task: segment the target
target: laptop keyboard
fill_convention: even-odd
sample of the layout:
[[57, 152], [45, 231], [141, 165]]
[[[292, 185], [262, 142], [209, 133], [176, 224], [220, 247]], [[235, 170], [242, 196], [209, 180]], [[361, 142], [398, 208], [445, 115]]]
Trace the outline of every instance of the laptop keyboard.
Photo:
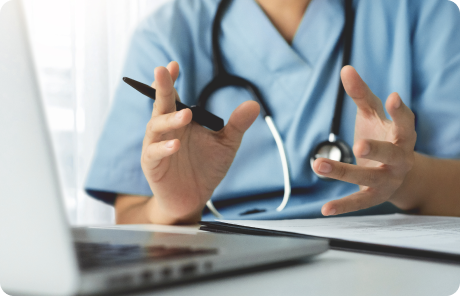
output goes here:
[[155, 246], [125, 245], [108, 244], [106, 243], [90, 243], [76, 242], [75, 245], [80, 268], [84, 270], [92, 269], [100, 267], [141, 262], [148, 262], [181, 258], [187, 258], [195, 256], [212, 255], [217, 253], [217, 249], [209, 248], [193, 248], [185, 247]]

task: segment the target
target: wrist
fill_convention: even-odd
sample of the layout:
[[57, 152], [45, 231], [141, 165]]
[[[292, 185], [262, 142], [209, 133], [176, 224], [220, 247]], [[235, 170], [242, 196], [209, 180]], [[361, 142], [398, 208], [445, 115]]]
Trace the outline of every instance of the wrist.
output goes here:
[[158, 197], [153, 196], [148, 201], [145, 208], [148, 219], [150, 223], [154, 224], [173, 225], [196, 224], [201, 220], [201, 214], [204, 207], [198, 207], [195, 209], [182, 212], [176, 211], [172, 209], [165, 206], [161, 202]]
[[432, 188], [430, 178], [426, 178], [429, 173], [431, 164], [431, 158], [421, 154], [414, 152], [414, 164], [411, 170], [407, 174], [401, 186], [395, 193], [390, 201], [399, 208], [403, 210], [416, 212], [420, 212], [421, 207], [422, 207], [427, 196], [430, 196]]

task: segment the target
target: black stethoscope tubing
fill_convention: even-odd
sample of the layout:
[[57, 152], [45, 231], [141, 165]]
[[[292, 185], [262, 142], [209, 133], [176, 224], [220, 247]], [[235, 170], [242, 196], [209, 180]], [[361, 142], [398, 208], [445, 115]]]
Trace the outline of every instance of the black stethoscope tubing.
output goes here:
[[[313, 162], [318, 158], [321, 157], [332, 159], [330, 154], [334, 147], [340, 152], [340, 157], [337, 159], [333, 159], [341, 162], [351, 164], [353, 161], [353, 153], [351, 147], [345, 142], [339, 139], [338, 137], [340, 130], [341, 119], [343, 112], [343, 105], [345, 97], [345, 90], [340, 78], [338, 88], [335, 108], [328, 140], [317, 145], [310, 157], [310, 163], [313, 170]], [[353, 0], [345, 0], [345, 26], [343, 34], [343, 47], [342, 68], [349, 64], [350, 60], [352, 45], [354, 23]], [[325, 177], [317, 174], [318, 177], [325, 180], [332, 180]], [[327, 151], [325, 156], [324, 150]]]
[[[343, 43], [344, 43], [343, 48], [342, 68], [350, 63], [351, 50], [352, 46], [353, 33], [354, 23], [354, 15], [352, 5], [352, 0], [345, 0], [345, 23]], [[335, 135], [339, 135], [341, 119], [343, 108], [343, 104], [345, 97], [345, 90], [343, 84], [339, 82], [335, 109], [330, 132]]]
[[[198, 99], [197, 105], [206, 108], [207, 103], [211, 95], [218, 90], [229, 86], [233, 86], [245, 88], [260, 105], [261, 109], [260, 113], [267, 123], [276, 141], [282, 159], [285, 184], [285, 195], [281, 204], [277, 209], [279, 211], [283, 210], [289, 199], [291, 188], [290, 189], [289, 171], [287, 162], [287, 158], [282, 140], [272, 120], [272, 113], [266, 103], [257, 87], [249, 81], [241, 77], [233, 75], [227, 72], [223, 64], [222, 53], [219, 44], [220, 25], [224, 16], [225, 12], [232, 0], [222, 0], [218, 6], [212, 27], [212, 46], [214, 78], [205, 86]], [[335, 149], [339, 151], [340, 155], [339, 161], [347, 163], [353, 163], [353, 155], [350, 146], [344, 142], [338, 139], [345, 95], [345, 91], [340, 79], [337, 95], [335, 108], [330, 131], [329, 139], [317, 145], [313, 151], [310, 159], [312, 166], [315, 159], [319, 157], [323, 157], [330, 158], [328, 153]], [[345, 26], [343, 34], [343, 49], [342, 68], [349, 64], [351, 52], [354, 23], [354, 16], [352, 4], [352, 0], [345, 0]], [[216, 217], [221, 218], [223, 217], [214, 207], [211, 200], [206, 205]], [[318, 175], [320, 178], [327, 179], [323, 177]]]
[[225, 12], [232, 0], [222, 0], [218, 8], [213, 22], [212, 33], [212, 46], [214, 73], [214, 77], [212, 81], [205, 86], [199, 97], [197, 105], [205, 108], [208, 100], [213, 93], [222, 88], [230, 86], [235, 86], [247, 89], [261, 106], [261, 114], [263, 117], [268, 116], [273, 116], [269, 108], [266, 104], [260, 92], [256, 86], [249, 81], [241, 77], [229, 74], [224, 67], [222, 59], [222, 55], [219, 44], [220, 23], [221, 23], [223, 16]]

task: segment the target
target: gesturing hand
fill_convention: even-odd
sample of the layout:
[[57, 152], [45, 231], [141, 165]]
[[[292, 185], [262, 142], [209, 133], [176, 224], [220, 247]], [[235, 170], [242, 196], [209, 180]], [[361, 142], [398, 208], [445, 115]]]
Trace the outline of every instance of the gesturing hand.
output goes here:
[[159, 223], [186, 223], [198, 221], [202, 210], [217, 186], [225, 176], [231, 164], [240, 145], [244, 133], [251, 125], [257, 117], [259, 112], [259, 105], [253, 101], [249, 101], [242, 104], [233, 112], [226, 126], [220, 132], [213, 132], [192, 121], [192, 114], [190, 108], [176, 112], [175, 101], [180, 99], [173, 85], [179, 74], [179, 65], [175, 62], [171, 62], [167, 68], [159, 67], [155, 69], [155, 81], [153, 85], [156, 90], [156, 98], [151, 118], [147, 126], [143, 145], [141, 163], [143, 171], [153, 193], [153, 210], [151, 215], [157, 215], [150, 220]]
[[355, 128], [355, 135], [353, 151], [357, 159], [357, 165], [346, 164], [322, 158], [315, 160], [314, 169], [318, 174], [331, 178], [360, 185], [360, 191], [343, 198], [326, 203], [322, 209], [323, 215], [337, 215], [371, 207], [393, 199], [395, 194], [402, 185], [408, 173], [412, 169], [414, 162], [414, 148], [416, 140], [416, 135], [414, 123], [414, 114], [402, 101], [398, 94], [394, 93], [389, 96], [386, 103], [386, 109], [394, 121], [390, 121], [386, 118], [381, 100], [372, 93], [353, 67], [347, 66], [342, 69], [341, 76], [344, 87], [347, 93], [354, 101], [358, 107]]

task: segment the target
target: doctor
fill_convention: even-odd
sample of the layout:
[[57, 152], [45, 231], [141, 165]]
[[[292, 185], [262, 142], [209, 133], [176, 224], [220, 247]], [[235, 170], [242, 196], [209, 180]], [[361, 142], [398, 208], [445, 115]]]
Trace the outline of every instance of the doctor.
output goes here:
[[[204, 208], [210, 197], [224, 218], [250, 219], [303, 218], [344, 214], [370, 208], [367, 213], [386, 213], [401, 210], [434, 215], [460, 215], [459, 181], [460, 162], [454, 159], [460, 157], [460, 104], [458, 82], [460, 77], [460, 16], [455, 4], [445, 1], [429, 0], [421, 2], [417, 0], [353, 1], [354, 19], [351, 66], [341, 67], [343, 52], [342, 32], [345, 24], [343, 0], [282, 0], [232, 1], [221, 20], [219, 41], [226, 71], [243, 77], [256, 85], [266, 99], [285, 144], [291, 173], [292, 197], [283, 212], [275, 211], [283, 194], [283, 175], [276, 146], [267, 128], [258, 116], [260, 109], [245, 90], [232, 87], [220, 91], [211, 97], [207, 109], [227, 120], [225, 128], [219, 132], [210, 131], [192, 121], [190, 109], [175, 112], [175, 99], [193, 106], [203, 88], [213, 77], [210, 29], [219, 1], [174, 0], [146, 19], [135, 32], [123, 74], [146, 83], [152, 82], [158, 93], [155, 104], [125, 85], [120, 85], [105, 129], [100, 140], [86, 186], [87, 193], [116, 207], [117, 223], [154, 223], [167, 224], [192, 223], [213, 217]], [[315, 160], [311, 170], [309, 161], [312, 149], [327, 138], [333, 114], [339, 77], [347, 93], [342, 110], [340, 139], [352, 146], [356, 162], [348, 164], [322, 158]], [[318, 175], [338, 181], [322, 180]]]

